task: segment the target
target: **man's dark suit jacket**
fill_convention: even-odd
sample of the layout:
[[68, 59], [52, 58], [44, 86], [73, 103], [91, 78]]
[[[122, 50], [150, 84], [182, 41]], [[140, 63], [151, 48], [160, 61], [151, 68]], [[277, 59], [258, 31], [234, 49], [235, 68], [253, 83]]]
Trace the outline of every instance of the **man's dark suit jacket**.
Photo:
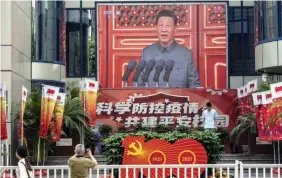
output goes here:
[[[169, 86], [172, 88], [193, 88], [200, 87], [200, 82], [199, 78], [198, 73], [194, 65], [194, 63], [191, 50], [178, 44], [175, 40], [173, 43], [167, 47], [164, 47], [158, 42], [144, 48], [142, 54], [141, 60], [145, 60], [147, 62], [150, 60], [163, 60], [165, 61], [170, 60], [174, 60], [175, 64], [173, 70], [170, 75], [169, 82]], [[156, 83], [152, 80], [155, 72], [155, 68], [151, 73], [148, 81], [149, 87], [155, 87]], [[161, 74], [159, 80], [159, 87], [165, 87], [166, 83], [163, 80], [163, 76], [165, 72], [165, 68]], [[144, 82], [140, 80], [139, 85], [144, 86]], [[142, 73], [141, 75], [140, 79], [142, 77]]]

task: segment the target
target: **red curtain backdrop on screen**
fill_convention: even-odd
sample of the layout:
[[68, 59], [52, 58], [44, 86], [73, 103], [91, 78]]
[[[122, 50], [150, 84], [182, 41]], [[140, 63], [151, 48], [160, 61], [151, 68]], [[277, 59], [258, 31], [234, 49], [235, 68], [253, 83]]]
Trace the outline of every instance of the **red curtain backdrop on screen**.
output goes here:
[[[123, 86], [121, 79], [129, 60], [139, 60], [141, 56], [141, 52], [143, 48], [157, 41], [155, 21], [155, 17], [160, 10], [165, 9], [173, 11], [178, 18], [178, 24], [175, 38], [178, 43], [192, 50], [195, 65], [199, 73], [201, 85], [205, 87], [222, 88], [227, 88], [226, 45], [226, 4], [202, 4], [200, 5], [194, 4], [192, 5], [148, 5], [98, 6], [98, 23], [99, 37], [98, 41], [99, 45], [98, 49], [99, 57], [99, 79], [102, 87], [113, 88], [118, 88]], [[128, 81], [132, 81], [131, 77]]]

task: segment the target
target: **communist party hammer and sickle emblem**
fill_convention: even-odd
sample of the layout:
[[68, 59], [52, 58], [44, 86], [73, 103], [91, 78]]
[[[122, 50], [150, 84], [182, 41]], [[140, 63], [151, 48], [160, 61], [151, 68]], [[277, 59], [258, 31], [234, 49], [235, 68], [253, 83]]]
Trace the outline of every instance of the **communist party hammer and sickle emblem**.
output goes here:
[[[131, 150], [132, 151], [129, 150], [127, 154], [127, 155], [138, 156], [136, 155], [141, 155], [142, 153], [142, 144], [138, 141], [134, 141], [136, 142], [132, 142], [129, 146], [129, 147]], [[137, 148], [136, 144], [137, 142], [138, 146]]]

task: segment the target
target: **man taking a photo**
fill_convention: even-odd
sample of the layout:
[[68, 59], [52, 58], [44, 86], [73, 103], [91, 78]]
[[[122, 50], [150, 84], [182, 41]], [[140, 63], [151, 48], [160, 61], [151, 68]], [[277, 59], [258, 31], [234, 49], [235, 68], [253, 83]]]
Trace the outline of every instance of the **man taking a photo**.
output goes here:
[[87, 178], [88, 176], [88, 172], [89, 168], [93, 168], [97, 166], [97, 162], [95, 158], [93, 156], [90, 149], [85, 150], [85, 149], [84, 145], [80, 144], [77, 144], [75, 148], [75, 155], [71, 157], [68, 161], [68, 165], [70, 169], [71, 173], [71, 178]]

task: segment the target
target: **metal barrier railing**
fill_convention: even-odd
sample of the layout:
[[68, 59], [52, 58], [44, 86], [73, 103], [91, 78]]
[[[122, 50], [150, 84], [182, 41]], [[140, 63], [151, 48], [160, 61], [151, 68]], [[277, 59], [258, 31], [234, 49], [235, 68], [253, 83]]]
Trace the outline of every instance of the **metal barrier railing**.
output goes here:
[[[208, 178], [208, 176], [224, 178], [226, 177], [231, 178], [231, 177], [238, 178], [239, 162], [234, 163], [236, 164], [204, 164], [182, 165], [99, 165], [94, 169], [90, 169], [87, 177], [92, 178], [145, 178], [144, 173], [149, 178], [160, 177], [167, 178], [167, 173], [165, 177], [165, 171], [169, 172], [169, 177], [176, 177], [180, 178], [191, 177], [201, 177]], [[33, 173], [34, 177], [43, 178], [70, 178], [70, 171], [68, 166], [33, 166]], [[2, 178], [12, 178], [15, 173], [17, 166], [7, 166]], [[133, 175], [129, 173], [133, 173]]]
[[278, 164], [243, 164], [241, 161], [240, 164], [240, 178], [282, 178], [282, 165]]
[[[181, 165], [100, 165], [93, 169], [89, 169], [88, 176], [90, 178], [144, 178], [146, 177], [141, 175], [147, 175], [147, 178], [157, 178], [155, 177], [170, 178], [193, 178], [241, 178], [282, 178], [282, 165], [276, 164], [244, 164], [236, 160], [234, 164], [203, 164]], [[33, 166], [33, 174], [35, 178], [70, 178], [70, 171], [67, 165], [63, 166]], [[6, 168], [1, 178], [15, 178], [16, 166], [8, 166], [6, 167], [0, 166], [0, 170]], [[169, 172], [169, 175], [165, 174], [165, 172]]]
[[0, 141], [0, 154], [1, 152], [0, 159], [0, 163], [1, 167], [3, 165], [10, 165], [10, 156], [11, 155], [7, 154], [11, 152], [11, 148], [9, 144], [5, 142], [7, 142], [8, 141], [3, 141], [6, 143], [2, 143], [2, 141]]

